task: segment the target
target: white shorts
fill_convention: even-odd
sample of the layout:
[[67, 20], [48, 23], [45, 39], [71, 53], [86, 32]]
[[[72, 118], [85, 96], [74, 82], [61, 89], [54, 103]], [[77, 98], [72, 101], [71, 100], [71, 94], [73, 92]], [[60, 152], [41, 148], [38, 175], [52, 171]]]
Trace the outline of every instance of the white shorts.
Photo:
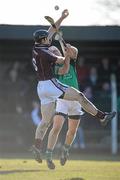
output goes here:
[[41, 104], [47, 104], [53, 102], [55, 102], [57, 99], [59, 97], [64, 93], [69, 86], [65, 85], [61, 83], [57, 79], [53, 78], [52, 80], [39, 81], [37, 87], [37, 91], [39, 98], [41, 102]]
[[83, 114], [83, 111], [81, 110], [81, 106], [79, 102], [77, 101], [72, 101], [61, 99], [57, 99], [56, 104], [56, 112], [64, 114], [69, 116], [73, 116], [76, 115], [74, 116], [78, 115], [78, 116]]

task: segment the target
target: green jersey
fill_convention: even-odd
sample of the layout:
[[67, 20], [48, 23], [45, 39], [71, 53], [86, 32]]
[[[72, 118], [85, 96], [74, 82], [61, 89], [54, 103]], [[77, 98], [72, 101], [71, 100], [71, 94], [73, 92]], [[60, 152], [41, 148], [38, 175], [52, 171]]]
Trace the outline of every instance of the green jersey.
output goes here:
[[56, 65], [55, 70], [56, 78], [62, 83], [73, 87], [77, 89], [79, 89], [77, 78], [77, 74], [75, 66], [75, 62], [72, 60], [73, 61], [70, 65], [69, 72], [67, 74], [63, 75], [58, 75], [58, 73], [57, 73], [60, 66], [61, 65]]

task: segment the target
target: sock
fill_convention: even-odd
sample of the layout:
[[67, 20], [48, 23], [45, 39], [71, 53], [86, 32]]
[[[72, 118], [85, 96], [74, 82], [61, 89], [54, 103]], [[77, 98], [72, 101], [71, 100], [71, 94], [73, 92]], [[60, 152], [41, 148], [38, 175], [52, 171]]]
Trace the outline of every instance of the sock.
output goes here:
[[97, 114], [94, 116], [100, 119], [104, 119], [105, 115], [105, 113], [99, 110], [98, 110]]
[[35, 147], [39, 149], [42, 149], [42, 140], [40, 139], [35, 139]]
[[64, 146], [63, 147], [66, 152], [69, 152], [69, 150], [71, 146], [71, 145], [64, 144]]
[[49, 149], [47, 149], [46, 152], [46, 160], [50, 160], [51, 161], [52, 160], [52, 156], [53, 150]]

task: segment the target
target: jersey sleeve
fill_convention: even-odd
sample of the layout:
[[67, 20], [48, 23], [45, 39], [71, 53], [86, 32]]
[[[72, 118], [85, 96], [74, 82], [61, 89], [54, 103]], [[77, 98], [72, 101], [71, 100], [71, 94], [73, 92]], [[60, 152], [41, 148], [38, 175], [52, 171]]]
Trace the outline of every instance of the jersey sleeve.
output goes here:
[[55, 63], [57, 60], [56, 54], [55, 56], [52, 52], [51, 52], [48, 50], [44, 50], [47, 60], [48, 58], [51, 63]]

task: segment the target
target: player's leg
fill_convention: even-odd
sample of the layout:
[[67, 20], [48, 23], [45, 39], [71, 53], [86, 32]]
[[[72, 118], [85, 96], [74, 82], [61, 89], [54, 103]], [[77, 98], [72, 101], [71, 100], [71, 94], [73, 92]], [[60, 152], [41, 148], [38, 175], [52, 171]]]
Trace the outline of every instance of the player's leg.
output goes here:
[[46, 153], [46, 159], [48, 167], [48, 168], [53, 169], [55, 168], [55, 166], [53, 162], [52, 161], [52, 157], [53, 151], [55, 146], [60, 132], [64, 123], [65, 118], [61, 115], [55, 115], [54, 118], [53, 122], [53, 126], [50, 132], [48, 137], [48, 141]]
[[64, 123], [65, 118], [61, 115], [55, 115], [54, 118], [53, 122], [53, 126], [49, 134], [48, 139], [48, 146], [47, 144], [48, 149], [49, 149], [53, 150], [56, 144], [58, 136], [61, 130]]
[[[37, 93], [39, 98], [41, 102], [41, 108], [42, 120], [41, 124], [37, 127], [35, 135], [35, 144], [32, 148], [32, 150], [34, 154], [35, 158], [38, 162], [42, 162], [41, 152], [42, 146], [42, 142], [45, 135], [47, 131], [49, 126], [51, 123], [55, 110], [55, 102], [57, 97], [61, 95], [62, 95], [63, 91], [62, 91], [54, 85], [54, 83], [50, 80], [46, 81], [39, 81], [37, 87]], [[48, 90], [49, 88], [49, 92]]]
[[[66, 117], [67, 111], [68, 111], [67, 109], [67, 105], [65, 100], [58, 99], [56, 105], [56, 115], [54, 116], [53, 125], [53, 126], [50, 132], [48, 137], [48, 141], [46, 153], [46, 159], [48, 167], [48, 168], [53, 169], [55, 168], [55, 166], [53, 162], [52, 161], [52, 154], [58, 138], [58, 136], [61, 130], [64, 123], [64, 121]], [[62, 114], [61, 112], [62, 110]]]
[[65, 93], [64, 95], [64, 99], [73, 101], [74, 100], [79, 101], [79, 102], [84, 110], [90, 114], [98, 118], [103, 125], [106, 125], [108, 121], [110, 121], [116, 114], [116, 112], [112, 112], [108, 113], [103, 112], [96, 108], [95, 105], [88, 100], [83, 93], [74, 88], [70, 87], [68, 88], [67, 88]]
[[65, 164], [67, 160], [69, 155], [69, 151], [76, 135], [76, 133], [80, 123], [80, 116], [84, 113], [81, 111], [81, 107], [79, 103], [80, 102], [74, 101], [68, 101], [69, 105], [69, 109], [68, 113], [69, 117], [68, 122], [68, 130], [66, 136], [65, 142], [62, 148], [61, 156], [60, 161], [61, 165], [64, 165]]
[[80, 123], [80, 118], [79, 120], [77, 119], [78, 120], [74, 119], [69, 119], [68, 122], [68, 130], [66, 136], [65, 142], [62, 148], [60, 160], [60, 163], [62, 166], [65, 165], [66, 162], [69, 156], [69, 151], [76, 135], [76, 133]]
[[63, 90], [64, 94], [64, 97], [63, 98], [67, 100], [74, 101], [79, 101], [79, 102], [84, 110], [90, 114], [98, 118], [102, 124], [102, 125], [106, 125], [107, 123], [108, 122], [115, 117], [116, 113], [117, 112], [113, 112], [107, 113], [100, 111], [97, 107], [96, 108], [94, 104], [87, 99], [83, 93], [74, 88], [70, 87], [69, 86], [65, 87], [67, 85], [62, 85], [59, 81], [55, 79], [53, 83], [54, 83], [56, 87], [58, 87]]
[[77, 119], [78, 120], [74, 119], [69, 119], [68, 122], [68, 130], [66, 135], [65, 144], [69, 146], [71, 146], [76, 135], [76, 133], [80, 123], [80, 118], [79, 120]]
[[38, 126], [36, 130], [35, 137], [35, 142], [33, 146], [32, 145], [32, 150], [34, 154], [35, 159], [40, 163], [42, 162], [42, 145], [43, 139], [48, 129], [48, 128], [52, 122], [53, 117], [55, 113], [55, 104], [56, 103], [52, 102], [51, 103], [43, 105], [41, 105], [42, 120], [41, 122]]

